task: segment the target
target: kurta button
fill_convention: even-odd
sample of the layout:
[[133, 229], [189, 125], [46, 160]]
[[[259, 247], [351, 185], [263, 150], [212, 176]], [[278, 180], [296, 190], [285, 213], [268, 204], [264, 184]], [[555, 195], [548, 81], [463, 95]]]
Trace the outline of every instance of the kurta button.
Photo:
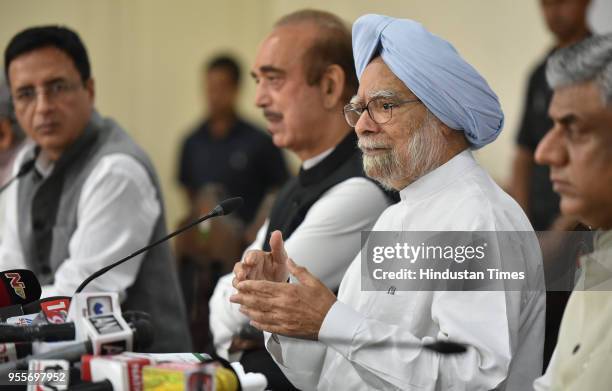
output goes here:
[[580, 348], [580, 344], [577, 344], [574, 348], [572, 352], [572, 354], [576, 354], [579, 350]]

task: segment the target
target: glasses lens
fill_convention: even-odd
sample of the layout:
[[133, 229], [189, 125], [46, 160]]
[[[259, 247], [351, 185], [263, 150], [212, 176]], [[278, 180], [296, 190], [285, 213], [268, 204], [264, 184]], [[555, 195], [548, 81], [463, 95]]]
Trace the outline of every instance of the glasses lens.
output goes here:
[[344, 109], [344, 115], [347, 122], [351, 127], [355, 127], [355, 126], [359, 119], [361, 115], [361, 110], [360, 110], [356, 107], [352, 105], [347, 105]]
[[391, 119], [392, 106], [391, 102], [384, 99], [376, 99], [369, 102], [369, 112], [372, 118], [372, 120], [378, 124], [383, 124], [387, 122]]

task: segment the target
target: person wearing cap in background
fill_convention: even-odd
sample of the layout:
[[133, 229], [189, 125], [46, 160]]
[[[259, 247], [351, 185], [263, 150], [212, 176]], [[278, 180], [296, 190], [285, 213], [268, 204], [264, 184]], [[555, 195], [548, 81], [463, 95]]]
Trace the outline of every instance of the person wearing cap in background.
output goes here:
[[[360, 253], [354, 260], [344, 276], [337, 297], [306, 269], [295, 264], [286, 251], [254, 254], [235, 266], [234, 285], [238, 292], [229, 299], [241, 305], [240, 310], [249, 317], [253, 326], [265, 331], [266, 347], [291, 382], [298, 388], [305, 390], [350, 390], [388, 389], [451, 390], [527, 389], [541, 372], [545, 301], [539, 247], [523, 254], [527, 272], [520, 290], [384, 292], [362, 291]], [[534, 231], [518, 204], [497, 185], [473, 157], [471, 151], [494, 141], [502, 129], [503, 115], [497, 97], [477, 71], [463, 60], [451, 44], [429, 32], [418, 22], [378, 15], [367, 15], [358, 19], [353, 26], [353, 49], [360, 85], [358, 93], [344, 109], [347, 122], [356, 128], [366, 173], [388, 187], [400, 190], [401, 201], [385, 210], [375, 225], [374, 231]], [[404, 345], [424, 343], [439, 339], [447, 339], [467, 345], [467, 353], [460, 355], [444, 355]], [[279, 234], [274, 232], [271, 240], [281, 244]]]
[[[4, 186], [11, 178], [14, 161], [18, 153], [24, 145], [25, 136], [23, 131], [19, 126], [15, 118], [8, 85], [2, 72], [0, 75], [0, 186]], [[0, 195], [0, 244], [2, 241], [2, 233], [5, 217], [5, 209], [6, 197], [3, 191]]]

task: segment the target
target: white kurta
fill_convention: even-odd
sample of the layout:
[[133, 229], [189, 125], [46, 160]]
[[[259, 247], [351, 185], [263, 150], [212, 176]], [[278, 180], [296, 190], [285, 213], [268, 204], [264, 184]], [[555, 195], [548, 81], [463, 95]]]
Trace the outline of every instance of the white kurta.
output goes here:
[[566, 306], [555, 351], [544, 376], [533, 383], [536, 391], [580, 391], [584, 390], [595, 391], [611, 390], [612, 385], [612, 371], [610, 371], [610, 357], [612, 357], [612, 334], [610, 330], [612, 319], [612, 231], [600, 231], [596, 237], [594, 252], [581, 258], [582, 274]]
[[[381, 189], [370, 180], [362, 177], [353, 177], [335, 185], [323, 194], [311, 207], [302, 222], [285, 242], [285, 249], [291, 254], [294, 261], [305, 267], [331, 289], [337, 289], [352, 259], [359, 250], [361, 238], [360, 231], [371, 229], [382, 211], [390, 204]], [[233, 336], [237, 335], [244, 326], [248, 325], [249, 319], [239, 311], [239, 305], [229, 302], [229, 297], [236, 292], [231, 283], [234, 275], [231, 273], [219, 279], [209, 303], [210, 309], [210, 328], [214, 338], [214, 344], [218, 354], [224, 358], [237, 360], [242, 353], [231, 356], [228, 351]], [[256, 239], [247, 250], [262, 249], [267, 231], [269, 220], [258, 231]], [[330, 150], [303, 162], [303, 169], [308, 170], [323, 160], [334, 149]], [[348, 206], [354, 211], [350, 213], [337, 213]]]
[[[287, 377], [300, 389], [341, 390], [399, 389], [404, 390], [487, 390], [497, 387], [508, 390], [527, 390], [541, 372], [545, 314], [545, 298], [539, 248], [527, 255], [527, 279], [523, 291], [453, 292], [429, 291], [385, 293], [361, 291], [360, 254], [354, 259], [342, 281], [337, 301], [329, 311], [320, 330], [318, 342], [308, 341], [266, 334], [266, 346]], [[385, 210], [373, 229], [377, 231], [531, 231], [532, 227], [517, 203], [499, 188], [485, 171], [478, 165], [469, 151], [465, 151], [401, 191], [401, 201]], [[407, 342], [427, 342], [436, 339], [449, 339], [469, 345], [466, 355], [444, 356], [419, 349], [400, 347]]]

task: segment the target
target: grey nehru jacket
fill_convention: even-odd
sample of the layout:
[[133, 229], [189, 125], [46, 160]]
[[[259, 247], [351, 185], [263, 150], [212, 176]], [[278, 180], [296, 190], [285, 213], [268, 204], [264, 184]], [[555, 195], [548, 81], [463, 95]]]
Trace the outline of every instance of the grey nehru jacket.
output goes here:
[[[114, 120], [100, 117], [95, 111], [81, 137], [65, 151], [56, 163], [52, 172], [47, 178], [42, 178], [37, 171], [33, 170], [21, 179], [18, 186], [18, 206], [19, 236], [27, 266], [36, 273], [42, 285], [53, 283], [54, 274], [65, 259], [69, 258], [69, 242], [79, 223], [77, 210], [83, 185], [101, 159], [109, 154], [123, 154], [131, 156], [145, 167], [155, 188], [161, 209], [150, 239], [149, 244], [166, 235], [165, 216], [162, 196], [155, 169], [146, 154], [123, 130]], [[165, 242], [146, 252], [134, 284], [127, 289], [127, 298], [122, 304], [123, 310], [139, 310], [150, 314], [155, 331], [155, 341], [149, 352], [169, 352], [190, 351], [191, 340], [187, 324], [186, 313], [169, 245]], [[29, 160], [32, 156], [25, 156], [24, 161]], [[108, 263], [117, 261], [109, 258]]]

